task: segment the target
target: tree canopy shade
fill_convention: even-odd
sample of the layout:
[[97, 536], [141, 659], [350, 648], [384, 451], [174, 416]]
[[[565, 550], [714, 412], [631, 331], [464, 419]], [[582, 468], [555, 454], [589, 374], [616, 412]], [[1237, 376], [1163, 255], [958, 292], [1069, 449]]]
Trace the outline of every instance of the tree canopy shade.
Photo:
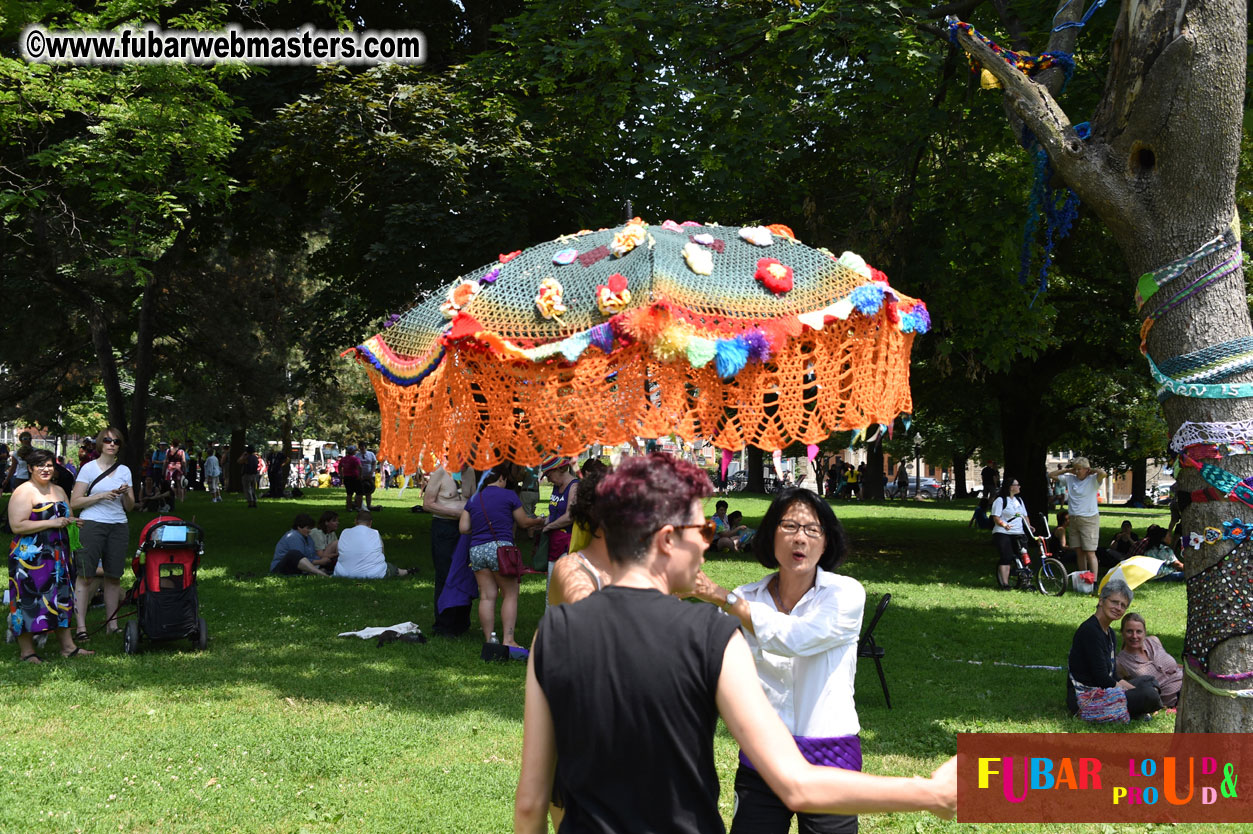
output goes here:
[[[1015, 136], [1028, 129], [1058, 176], [1111, 231], [1134, 278], [1181, 260], [1230, 228], [1240, 238], [1236, 196], [1247, 66], [1247, 5], [1237, 0], [1166, 1], [1154, 4], [1123, 2], [1112, 34], [1110, 71], [1089, 131], [1081, 132], [1057, 97], [1063, 81], [1061, 68], [1046, 70], [1033, 79], [1010, 64], [968, 28], [954, 27], [956, 40], [1000, 83]], [[1146, 354], [1159, 364], [1203, 348], [1229, 344], [1252, 336], [1243, 280], [1216, 280], [1164, 311], [1156, 301], [1142, 312], [1157, 316], [1144, 329]], [[1253, 643], [1238, 623], [1203, 657], [1192, 657], [1204, 668], [1187, 679], [1177, 728], [1193, 732], [1246, 732], [1253, 728], [1253, 711], [1246, 700], [1216, 696], [1204, 675], [1249, 672]], [[1165, 416], [1173, 433], [1185, 422], [1232, 425], [1252, 417], [1248, 395], [1235, 397], [1218, 389], [1219, 396], [1197, 396], [1198, 390], [1165, 397]], [[1229, 501], [1192, 504], [1184, 511], [1184, 534], [1231, 519], [1237, 509]], [[1189, 647], [1223, 604], [1215, 595], [1197, 593], [1189, 598]], [[1198, 576], [1226, 558], [1225, 550], [1209, 548], [1193, 552], [1187, 565], [1190, 586], [1200, 587]], [[1232, 256], [1230, 246], [1190, 260], [1185, 268], [1209, 275]], [[1073, 52], [1079, 28], [1061, 26], [1052, 31], [1045, 52]], [[1057, 8], [1057, 23], [1077, 21], [1088, 4], [1062, 3]], [[1244, 476], [1253, 471], [1246, 455], [1223, 459], [1222, 466]], [[1249, 377], [1247, 373], [1201, 375], [1202, 381], [1236, 383]], [[1188, 490], [1203, 486], [1198, 473], [1185, 469], [1179, 481]], [[1142, 298], [1156, 288], [1141, 279], [1135, 288]], [[1232, 581], [1248, 583], [1253, 577], [1245, 574]]]

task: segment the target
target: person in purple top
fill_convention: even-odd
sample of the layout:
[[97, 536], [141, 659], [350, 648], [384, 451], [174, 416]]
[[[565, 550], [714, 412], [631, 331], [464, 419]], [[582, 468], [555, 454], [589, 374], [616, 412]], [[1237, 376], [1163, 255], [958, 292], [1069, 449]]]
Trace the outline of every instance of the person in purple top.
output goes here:
[[545, 519], [528, 517], [510, 481], [513, 465], [505, 463], [492, 469], [483, 486], [466, 504], [459, 519], [459, 532], [470, 537], [469, 560], [479, 588], [478, 615], [485, 643], [495, 630], [495, 606], [497, 598], [501, 597], [502, 644], [514, 648], [523, 648], [516, 642], [515, 631], [519, 590], [519, 578], [500, 574], [497, 556], [497, 547], [513, 545], [514, 522], [524, 530], [545, 524]]

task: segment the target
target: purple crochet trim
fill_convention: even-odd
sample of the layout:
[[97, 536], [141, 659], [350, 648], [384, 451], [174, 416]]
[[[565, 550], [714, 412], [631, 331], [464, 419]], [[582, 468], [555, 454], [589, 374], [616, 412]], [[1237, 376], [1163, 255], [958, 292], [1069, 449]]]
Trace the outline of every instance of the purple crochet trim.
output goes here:
[[1253, 671], [1233, 674], [1222, 674], [1209, 672], [1197, 658], [1185, 655], [1186, 662], [1195, 670], [1203, 674], [1210, 679], [1228, 681], [1238, 681], [1253, 678]]
[[[807, 737], [793, 736], [798, 748], [805, 760], [816, 766], [836, 767], [848, 770], [862, 771], [862, 754], [859, 735], [835, 737]], [[740, 763], [751, 769], [756, 769], [741, 749], [739, 756]]]

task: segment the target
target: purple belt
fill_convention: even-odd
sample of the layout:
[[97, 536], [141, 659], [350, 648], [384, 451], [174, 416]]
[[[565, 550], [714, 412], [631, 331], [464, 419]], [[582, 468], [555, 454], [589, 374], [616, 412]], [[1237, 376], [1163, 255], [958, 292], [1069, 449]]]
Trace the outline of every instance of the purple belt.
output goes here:
[[[810, 763], [817, 766], [834, 767], [857, 771], [862, 771], [862, 755], [859, 735], [835, 737], [807, 737], [797, 736], [793, 737], [802, 756]], [[750, 769], [757, 770], [741, 749], [739, 756], [739, 762]]]

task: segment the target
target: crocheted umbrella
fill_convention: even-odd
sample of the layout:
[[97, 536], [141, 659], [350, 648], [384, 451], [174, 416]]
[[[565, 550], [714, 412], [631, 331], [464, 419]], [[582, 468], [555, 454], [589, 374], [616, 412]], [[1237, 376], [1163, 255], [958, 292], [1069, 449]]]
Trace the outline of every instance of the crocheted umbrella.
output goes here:
[[750, 444], [771, 452], [795, 442], [818, 443], [838, 430], [865, 430], [911, 410], [908, 360], [914, 334], [927, 331], [930, 321], [925, 305], [890, 288], [886, 276], [849, 251], [840, 256], [800, 244], [786, 226], [734, 227], [671, 222], [652, 227], [637, 218], [619, 228], [580, 232], [501, 257], [457, 280], [388, 323], [383, 332], [348, 350], [366, 367], [382, 408], [382, 453], [411, 470], [437, 461], [486, 468], [504, 460], [531, 466], [552, 455], [575, 455], [593, 444], [675, 435], [734, 451]]

